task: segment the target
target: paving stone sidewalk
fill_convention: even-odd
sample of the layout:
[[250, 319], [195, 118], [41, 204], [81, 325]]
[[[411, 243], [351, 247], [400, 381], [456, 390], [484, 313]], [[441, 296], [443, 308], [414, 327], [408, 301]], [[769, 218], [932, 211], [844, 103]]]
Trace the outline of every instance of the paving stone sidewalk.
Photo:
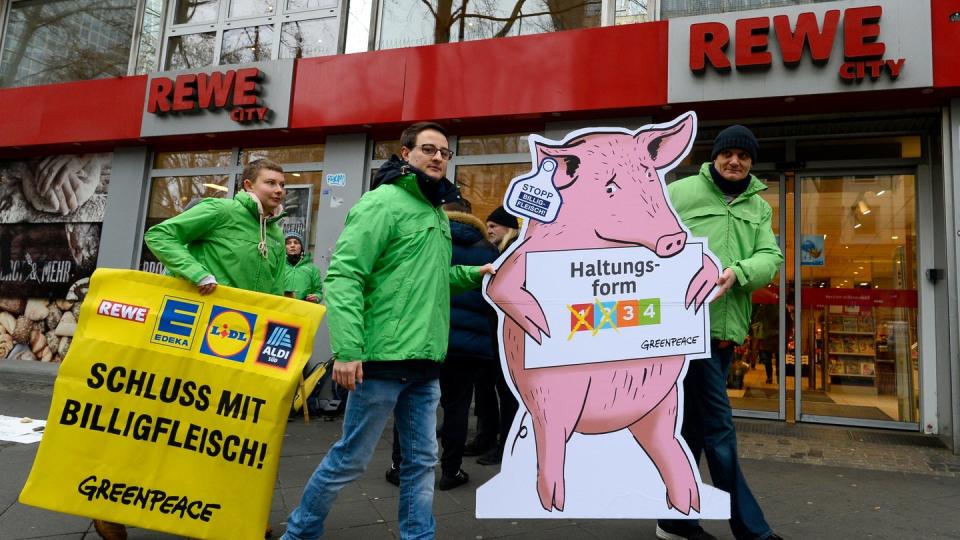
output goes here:
[[[925, 538], [960, 539], [960, 460], [930, 437], [892, 432], [737, 419], [743, 469], [773, 528], [788, 539]], [[480, 466], [468, 457], [463, 467], [471, 476], [470, 484], [450, 491], [436, 491], [434, 510], [438, 520], [438, 539], [477, 540], [500, 538], [540, 540], [593, 539], [654, 539], [652, 520], [477, 520], [474, 516], [475, 488], [493, 476], [497, 468]], [[356, 482], [344, 489], [328, 520], [326, 539], [343, 540], [398, 539], [396, 515], [399, 490], [384, 480], [384, 472], [389, 465], [390, 444], [388, 428], [378, 447], [369, 470]], [[32, 464], [37, 445], [0, 444], [0, 540], [43, 539], [97, 539], [87, 518], [54, 513], [22, 505], [15, 501]], [[270, 518], [277, 533], [282, 532], [287, 515], [297, 503], [306, 480], [340, 432], [341, 421], [314, 421], [305, 426], [301, 420], [289, 423]], [[0, 414], [45, 418], [52, 390], [48, 380], [10, 376], [0, 371]], [[704, 522], [704, 528], [722, 539], [733, 538], [725, 522]], [[145, 530], [131, 529], [130, 540], [167, 539], [174, 537]], [[710, 478], [705, 467], [701, 467], [705, 479]]]

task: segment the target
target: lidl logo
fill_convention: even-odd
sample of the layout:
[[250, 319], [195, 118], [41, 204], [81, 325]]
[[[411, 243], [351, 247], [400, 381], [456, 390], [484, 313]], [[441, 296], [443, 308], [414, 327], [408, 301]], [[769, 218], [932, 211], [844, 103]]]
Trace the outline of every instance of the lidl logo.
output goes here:
[[256, 361], [258, 363], [280, 368], [285, 369], [287, 368], [298, 339], [299, 328], [284, 325], [270, 321], [268, 323], [265, 334], [264, 342]]
[[207, 355], [239, 362], [244, 362], [249, 347], [257, 316], [251, 313], [215, 305], [211, 309], [210, 318], [204, 336], [200, 352]]
[[167, 346], [184, 349], [190, 349], [192, 345], [197, 323], [203, 304], [173, 297], [165, 296], [160, 311], [154, 331], [151, 335], [150, 342]]

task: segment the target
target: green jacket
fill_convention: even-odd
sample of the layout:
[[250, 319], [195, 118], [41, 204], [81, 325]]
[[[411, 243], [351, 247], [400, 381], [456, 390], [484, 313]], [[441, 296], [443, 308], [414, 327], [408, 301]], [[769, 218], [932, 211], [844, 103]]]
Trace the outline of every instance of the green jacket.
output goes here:
[[292, 265], [287, 261], [285, 267], [285, 282], [284, 291], [293, 291], [294, 298], [304, 300], [308, 295], [312, 294], [316, 295], [318, 299], [322, 299], [323, 293], [322, 278], [319, 269], [313, 263], [309, 253], [304, 253], [298, 264]]
[[[241, 192], [232, 199], [206, 198], [191, 209], [150, 228], [144, 236], [145, 243], [171, 275], [178, 276], [197, 284], [206, 276], [213, 275], [218, 284], [265, 293], [282, 295], [284, 288], [285, 255], [283, 234], [277, 222], [284, 214], [267, 218], [262, 229], [259, 205], [249, 193]], [[263, 240], [267, 251], [262, 254], [258, 246]]]
[[712, 339], [729, 340], [739, 344], [743, 342], [750, 328], [752, 305], [751, 293], [771, 282], [784, 259], [771, 226], [772, 208], [757, 194], [767, 187], [752, 174], [747, 190], [728, 204], [723, 194], [713, 181], [709, 169], [711, 163], [704, 163], [699, 174], [669, 184], [668, 191], [671, 202], [685, 224], [695, 236], [708, 238], [708, 248], [719, 258], [724, 269], [731, 268], [737, 276], [737, 282], [724, 296], [710, 304], [711, 334]]
[[442, 208], [433, 206], [422, 193], [413, 174], [404, 174], [393, 183], [381, 185], [363, 195], [347, 216], [344, 230], [337, 242], [324, 283], [328, 310], [328, 323], [334, 355], [340, 361], [373, 361], [417, 359], [443, 361], [448, 343], [451, 287], [455, 293], [478, 287], [482, 280], [477, 267], [451, 266], [452, 242], [448, 218]]

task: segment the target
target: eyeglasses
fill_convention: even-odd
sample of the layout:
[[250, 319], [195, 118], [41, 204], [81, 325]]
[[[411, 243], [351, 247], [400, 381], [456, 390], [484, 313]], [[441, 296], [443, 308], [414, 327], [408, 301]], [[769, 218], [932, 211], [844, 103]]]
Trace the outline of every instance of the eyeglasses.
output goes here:
[[447, 148], [441, 148], [436, 146], [432, 144], [423, 144], [421, 145], [417, 145], [413, 148], [419, 148], [424, 154], [432, 157], [439, 151], [443, 160], [450, 160], [454, 156], [454, 152]]

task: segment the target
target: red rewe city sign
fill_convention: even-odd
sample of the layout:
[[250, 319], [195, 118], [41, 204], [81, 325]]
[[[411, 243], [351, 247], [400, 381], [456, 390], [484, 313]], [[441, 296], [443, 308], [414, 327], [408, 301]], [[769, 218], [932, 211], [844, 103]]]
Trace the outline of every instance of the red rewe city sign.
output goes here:
[[147, 105], [147, 111], [152, 114], [181, 113], [199, 110], [207, 110], [230, 109], [230, 118], [237, 122], [266, 122], [270, 109], [264, 105], [260, 99], [261, 88], [259, 83], [263, 80], [263, 74], [258, 68], [242, 68], [209, 73], [187, 74], [178, 75], [173, 79], [166, 77], [155, 77], [150, 82]]
[[[801, 12], [793, 22], [787, 14], [772, 17], [773, 30], [785, 66], [792, 67], [800, 65], [804, 50], [808, 48], [813, 64], [824, 65], [829, 61], [842, 18], [844, 63], [839, 68], [839, 77], [847, 82], [861, 81], [867, 78], [876, 80], [885, 74], [892, 79], [899, 77], [906, 59], [884, 59], [885, 45], [879, 40], [882, 6], [851, 7], [844, 10], [829, 10], [823, 14], [822, 27], [815, 12]], [[697, 23], [690, 26], [689, 69], [696, 73], [703, 73], [709, 66], [719, 72], [729, 72], [732, 66], [739, 71], [765, 69], [773, 64], [773, 56], [768, 50], [771, 17], [756, 17], [737, 20], [735, 24], [735, 42], [733, 63], [727, 53], [731, 32], [725, 24], [718, 22]]]

